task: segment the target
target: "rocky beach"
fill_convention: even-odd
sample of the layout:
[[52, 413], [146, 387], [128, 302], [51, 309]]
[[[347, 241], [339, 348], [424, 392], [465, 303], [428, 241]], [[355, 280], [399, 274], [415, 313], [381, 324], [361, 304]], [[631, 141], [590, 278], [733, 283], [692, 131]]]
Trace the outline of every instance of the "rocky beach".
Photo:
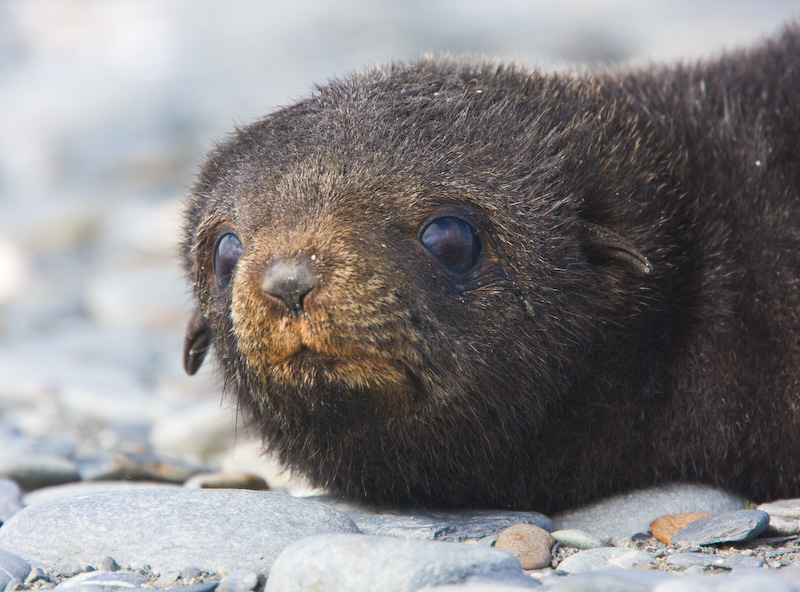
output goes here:
[[264, 457], [209, 363], [192, 379], [184, 375], [180, 364], [183, 333], [190, 314], [189, 295], [178, 256], [183, 198], [206, 151], [232, 129], [310, 92], [314, 83], [372, 63], [415, 57], [425, 52], [498, 56], [549, 69], [595, 67], [673, 59], [692, 60], [758, 40], [800, 13], [791, 1], [638, 4], [625, 0], [600, 6], [590, 2], [548, 3], [307, 2], [297, 4], [191, 1], [7, 0], [0, 7], [0, 363], [0, 590], [72, 589], [91, 592], [139, 588], [179, 589], [187, 592], [269, 590], [618, 590], [800, 590], [800, 499], [762, 505], [705, 486], [679, 485], [626, 494], [557, 516], [495, 510], [454, 512], [360, 507], [310, 489]]

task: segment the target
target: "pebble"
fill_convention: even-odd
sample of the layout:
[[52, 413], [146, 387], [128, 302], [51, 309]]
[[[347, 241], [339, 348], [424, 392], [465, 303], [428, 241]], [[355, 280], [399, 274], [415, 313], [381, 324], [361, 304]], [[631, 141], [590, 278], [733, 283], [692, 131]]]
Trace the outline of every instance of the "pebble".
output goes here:
[[31, 584], [38, 581], [50, 581], [50, 577], [39, 567], [34, 567], [29, 573], [23, 582], [27, 585]]
[[252, 473], [240, 472], [235, 473], [231, 472], [214, 472], [212, 473], [202, 473], [194, 475], [184, 483], [184, 487], [190, 488], [213, 489], [219, 489], [228, 488], [254, 490], [268, 490], [267, 482], [261, 477]]
[[193, 566], [189, 566], [184, 568], [180, 570], [180, 579], [187, 580], [200, 577], [202, 575], [203, 571], [199, 568]]
[[57, 500], [29, 507], [18, 513], [0, 529], [0, 547], [5, 548], [38, 565], [53, 570], [69, 569], [72, 565], [98, 562], [111, 554], [120, 565], [134, 566], [148, 564], [157, 572], [176, 570], [189, 564], [210, 571], [245, 569], [266, 574], [275, 558], [292, 541], [312, 534], [359, 531], [347, 516], [324, 505], [275, 493], [238, 490], [161, 489], [110, 492]]
[[800, 534], [800, 520], [793, 518], [786, 518], [784, 517], [771, 515], [769, 524], [765, 533], [770, 536], [790, 536]]
[[15, 481], [22, 489], [27, 491], [52, 485], [74, 482], [80, 480], [80, 475], [74, 462], [66, 458], [56, 456], [38, 455], [21, 455], [0, 453], [0, 474]]
[[258, 574], [249, 570], [235, 570], [223, 578], [219, 583], [217, 590], [220, 592], [249, 592], [256, 589], [260, 582]]
[[21, 498], [22, 494], [19, 485], [14, 481], [8, 478], [0, 477], [0, 525], [5, 522], [13, 515], [24, 507]]
[[121, 568], [117, 563], [113, 557], [107, 556], [102, 560], [101, 565], [101, 570], [106, 571], [113, 572], [117, 571]]
[[65, 580], [56, 586], [54, 590], [65, 590], [80, 587], [81, 591], [90, 592], [103, 592], [105, 588], [138, 588], [148, 582], [148, 577], [135, 572], [112, 571], [92, 571], [79, 574]]
[[679, 552], [671, 555], [666, 558], [665, 563], [677, 569], [683, 570], [695, 566], [699, 566], [704, 568], [712, 566], [719, 558], [713, 554], [685, 552]]
[[552, 554], [551, 550], [556, 540], [549, 532], [536, 526], [528, 524], [515, 524], [500, 532], [494, 545], [495, 548], [503, 549], [513, 554], [519, 561], [523, 569], [528, 570], [545, 568], [550, 566], [552, 559]]
[[628, 539], [637, 533], [648, 531], [651, 522], [663, 515], [702, 511], [716, 513], [746, 508], [746, 500], [740, 496], [709, 486], [689, 484], [674, 484], [617, 495], [584, 507], [557, 514], [552, 517], [557, 529], [567, 529], [576, 528], [584, 530], [601, 539], [612, 539], [616, 544]]
[[84, 481], [42, 488], [28, 493], [23, 496], [24, 506], [32, 506], [47, 502], [66, 498], [99, 493], [121, 491], [134, 491], [138, 490], [167, 488], [174, 489], [179, 487], [173, 484], [155, 483], [148, 481], [104, 481]]
[[717, 574], [713, 575], [699, 574], [687, 577], [677, 577], [666, 580], [652, 588], [652, 592], [796, 592], [800, 589], [783, 579], [778, 574], [768, 573], [751, 573], [734, 576], [727, 574]]
[[612, 547], [605, 547], [580, 551], [563, 559], [556, 568], [560, 571], [573, 574], [596, 570], [642, 567], [653, 565], [655, 561], [651, 555], [645, 552], [632, 549]]
[[559, 578], [544, 586], [540, 589], [555, 592], [639, 592], [655, 590], [663, 583], [677, 580], [678, 578], [667, 573], [647, 570], [637, 569], [626, 570], [622, 569], [610, 569], [606, 571], [596, 571], [586, 572]]
[[170, 586], [176, 582], [180, 577], [180, 571], [167, 571], [160, 574], [155, 583], [156, 588], [165, 588]]
[[138, 454], [127, 452], [118, 452], [112, 457], [112, 461], [107, 478], [114, 480], [154, 481], [181, 484], [185, 482], [193, 476], [199, 473], [208, 472], [210, 467], [200, 465], [157, 454]]
[[318, 535], [299, 540], [287, 547], [276, 560], [267, 580], [265, 592], [339, 592], [343, 590], [350, 592], [414, 592], [424, 587], [458, 583], [481, 577], [496, 582], [537, 587], [537, 583], [523, 573], [516, 558], [508, 552], [484, 546], [368, 535], [339, 534], [335, 535]]
[[785, 518], [800, 519], [800, 498], [798, 499], [790, 499], [778, 500], [773, 502], [765, 503], [758, 505], [756, 509], [766, 512], [772, 516], [777, 516]]
[[767, 512], [770, 516], [770, 522], [768, 528], [768, 533], [772, 535], [789, 535], [800, 534], [800, 499], [786, 499], [758, 505], [757, 509]]
[[10, 552], [0, 549], [0, 590], [3, 590], [14, 580], [24, 581], [31, 571], [31, 566], [22, 558]]
[[769, 521], [769, 514], [760, 510], [738, 510], [740, 511], [727, 512], [699, 519], [689, 524], [680, 530], [671, 537], [671, 545], [711, 545], [726, 542], [740, 542], [755, 538], [765, 530]]
[[[171, 413], [163, 414], [156, 419], [150, 434], [150, 439], [155, 450], [162, 454], [180, 457], [191, 457], [201, 451], [205, 455], [219, 454], [230, 449], [234, 445], [235, 435], [231, 428], [235, 424], [234, 417], [221, 406], [219, 397], [199, 401], [183, 402]], [[205, 380], [214, 385], [215, 379], [206, 375]]]
[[308, 498], [332, 506], [348, 515], [364, 534], [456, 542], [485, 539], [489, 543], [503, 530], [515, 524], [532, 524], [548, 531], [553, 530], [553, 523], [548, 517], [536, 512], [522, 512], [495, 510], [466, 510], [454, 512], [435, 512], [430, 510], [386, 508], [357, 504], [331, 496], [316, 496]]
[[566, 529], [564, 530], [558, 530], [551, 533], [555, 540], [565, 546], [585, 550], [587, 549], [600, 548], [607, 546], [603, 540], [590, 534], [585, 531], [577, 529]]
[[168, 592], [213, 592], [218, 586], [220, 582], [214, 581], [207, 581], [196, 584], [182, 585], [167, 589]]
[[29, 275], [29, 264], [26, 253], [11, 241], [0, 238], [0, 305], [18, 295], [23, 291], [27, 279]]
[[650, 524], [650, 530], [654, 538], [665, 544], [670, 544], [670, 540], [673, 535], [690, 523], [700, 519], [711, 515], [710, 513], [704, 512], [692, 512], [686, 513], [661, 516]]

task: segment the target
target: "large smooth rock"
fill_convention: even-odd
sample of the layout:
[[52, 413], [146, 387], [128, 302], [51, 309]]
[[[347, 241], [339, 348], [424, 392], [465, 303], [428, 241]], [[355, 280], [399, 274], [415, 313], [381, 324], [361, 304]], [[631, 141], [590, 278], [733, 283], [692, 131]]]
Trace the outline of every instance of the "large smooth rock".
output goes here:
[[296, 542], [286, 548], [276, 561], [267, 581], [265, 592], [340, 592], [345, 590], [349, 592], [414, 592], [423, 587], [458, 583], [478, 579], [492, 580], [501, 583], [525, 584], [534, 587], [538, 584], [524, 574], [517, 559], [508, 552], [479, 545], [417, 540], [365, 535], [342, 535], [313, 536]]
[[716, 513], [744, 509], [747, 501], [742, 497], [709, 486], [685, 484], [672, 484], [664, 486], [637, 491], [610, 497], [588, 506], [552, 516], [557, 529], [582, 529], [603, 540], [610, 538], [616, 542], [626, 539], [640, 532], [648, 532], [652, 521], [661, 516], [668, 514], [679, 514], [689, 512], [703, 512]]
[[317, 496], [310, 498], [331, 506], [347, 514], [364, 534], [428, 540], [437, 540], [455, 542], [480, 539], [491, 536], [495, 536], [507, 528], [516, 524], [531, 524], [548, 531], [553, 531], [553, 522], [546, 516], [537, 512], [528, 512], [493, 510], [434, 511], [421, 508], [403, 509], [387, 508], [355, 503], [332, 496]]
[[57, 500], [29, 507], [18, 513], [0, 529], [0, 546], [17, 554], [32, 563], [56, 570], [64, 570], [77, 565], [96, 565], [109, 555], [122, 566], [150, 565], [156, 572], [179, 570], [190, 564], [209, 571], [244, 569], [266, 574], [281, 551], [293, 541], [313, 534], [358, 532], [357, 527], [346, 515], [324, 505], [275, 493], [232, 490], [153, 489], [149, 490], [109, 492]]

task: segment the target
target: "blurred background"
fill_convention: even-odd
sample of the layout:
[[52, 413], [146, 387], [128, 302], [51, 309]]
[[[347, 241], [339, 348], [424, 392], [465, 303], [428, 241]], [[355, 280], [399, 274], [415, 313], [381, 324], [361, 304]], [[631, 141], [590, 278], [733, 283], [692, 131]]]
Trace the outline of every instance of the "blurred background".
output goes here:
[[651, 60], [692, 60], [753, 42], [800, 15], [799, 0], [630, 0], [549, 2], [530, 0], [356, 0], [284, 2], [233, 0], [0, 0], [0, 475], [23, 462], [74, 468], [83, 479], [102, 475], [113, 453], [162, 454], [230, 469], [256, 466], [258, 454], [208, 365], [193, 379], [181, 371], [182, 334], [192, 307], [177, 254], [182, 199], [207, 149], [231, 130], [309, 93], [314, 84], [372, 63], [416, 57], [424, 52], [483, 55], [515, 60], [548, 69], [644, 64]]

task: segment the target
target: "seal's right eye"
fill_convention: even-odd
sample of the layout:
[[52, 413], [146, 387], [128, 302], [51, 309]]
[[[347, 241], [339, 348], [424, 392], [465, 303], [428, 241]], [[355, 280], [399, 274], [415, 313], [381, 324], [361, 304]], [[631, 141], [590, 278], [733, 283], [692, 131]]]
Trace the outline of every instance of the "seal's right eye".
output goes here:
[[214, 269], [217, 286], [220, 292], [226, 290], [231, 280], [236, 265], [241, 255], [242, 249], [242, 245], [238, 237], [232, 233], [227, 233], [220, 237], [216, 244], [214, 258]]

